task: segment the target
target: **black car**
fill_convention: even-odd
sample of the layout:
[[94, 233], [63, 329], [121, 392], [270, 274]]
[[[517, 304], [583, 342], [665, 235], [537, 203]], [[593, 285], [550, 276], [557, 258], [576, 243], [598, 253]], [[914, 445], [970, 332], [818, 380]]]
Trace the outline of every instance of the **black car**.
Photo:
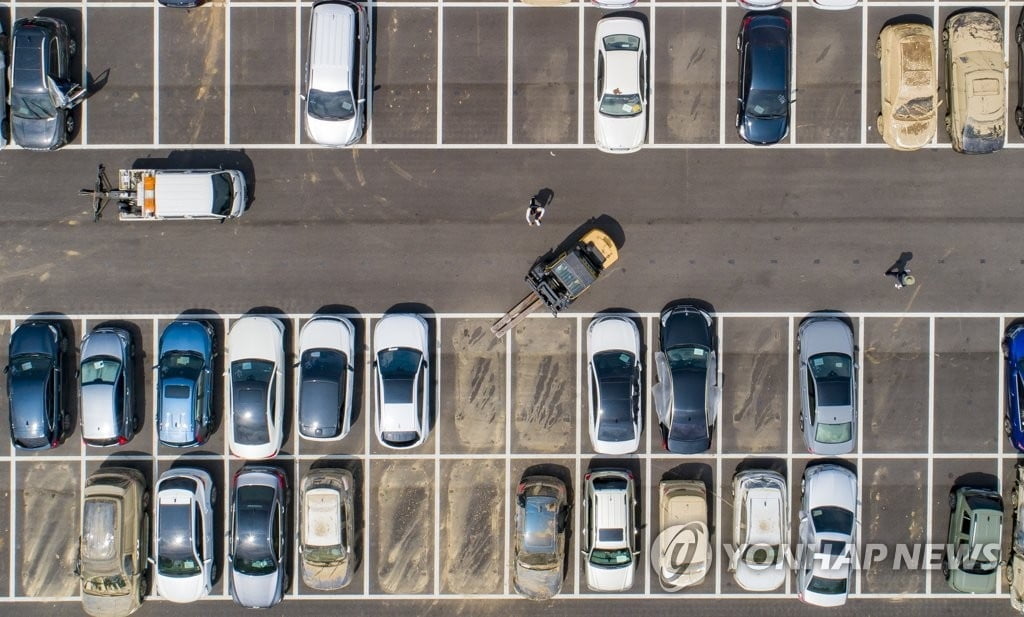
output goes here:
[[71, 57], [75, 54], [76, 45], [65, 22], [51, 17], [35, 17], [16, 21], [12, 30], [10, 103], [11, 109], [11, 130], [13, 142], [23, 148], [37, 150], [54, 150], [65, 144], [74, 129], [74, 120], [71, 111], [86, 95], [86, 90], [71, 81]]
[[791, 43], [790, 21], [786, 16], [775, 14], [748, 14], [743, 20], [736, 44], [739, 55], [739, 91], [736, 124], [739, 135], [746, 142], [758, 145], [776, 144], [787, 136], [789, 127]]
[[28, 321], [17, 327], [12, 334], [9, 345], [9, 365], [5, 368], [10, 412], [11, 438], [13, 446], [22, 449], [43, 449], [57, 447], [70, 427], [70, 416], [64, 406], [62, 382], [63, 378], [65, 340], [62, 330], [55, 324], [44, 321]]
[[680, 305], [664, 310], [661, 315], [660, 350], [654, 357], [659, 379], [652, 392], [665, 448], [672, 453], [691, 454], [703, 452], [710, 448], [712, 430], [716, 417], [720, 395], [717, 366], [717, 344], [712, 317], [705, 311], [692, 305]]

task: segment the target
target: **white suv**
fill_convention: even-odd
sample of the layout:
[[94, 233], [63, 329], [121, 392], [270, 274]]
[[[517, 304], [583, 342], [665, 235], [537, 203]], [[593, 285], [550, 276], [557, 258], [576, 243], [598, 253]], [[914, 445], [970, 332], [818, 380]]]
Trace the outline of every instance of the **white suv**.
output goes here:
[[635, 491], [633, 475], [627, 470], [593, 470], [584, 477], [585, 498], [583, 504], [582, 552], [586, 557], [586, 584], [592, 590], [598, 591], [621, 592], [631, 589], [634, 581], [635, 559], [639, 554], [636, 545], [636, 535], [638, 531], [635, 525], [634, 512], [636, 506]]

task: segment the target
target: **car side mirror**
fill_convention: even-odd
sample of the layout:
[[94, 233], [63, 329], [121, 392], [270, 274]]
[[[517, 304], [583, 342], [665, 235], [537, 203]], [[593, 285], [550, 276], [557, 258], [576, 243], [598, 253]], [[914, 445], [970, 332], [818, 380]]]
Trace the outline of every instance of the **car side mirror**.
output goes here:
[[521, 495], [520, 495], [518, 496], [517, 497], [517, 505], [520, 507], [525, 507], [526, 499], [525, 501], [525, 496]]
[[123, 560], [123, 568], [125, 572], [129, 576], [134, 576], [134, 566], [132, 558], [129, 556], [125, 556]]
[[633, 551], [632, 554], [634, 557], [638, 557], [640, 555], [640, 551]]
[[4, 366], [3, 370], [3, 374], [6, 375], [9, 373], [9, 366]]
[[305, 101], [306, 100], [306, 96], [303, 94], [299, 94], [299, 98], [301, 101]]
[[73, 572], [76, 576], [80, 576], [81, 574], [81, 560], [77, 558], [73, 566]]
[[150, 565], [154, 566], [156, 565], [155, 560], [151, 557], [147, 557], [147, 561]]

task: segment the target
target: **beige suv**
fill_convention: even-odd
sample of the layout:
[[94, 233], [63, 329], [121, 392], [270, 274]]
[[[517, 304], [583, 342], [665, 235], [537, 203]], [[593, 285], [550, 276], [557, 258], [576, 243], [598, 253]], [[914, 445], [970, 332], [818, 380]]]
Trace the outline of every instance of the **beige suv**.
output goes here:
[[970, 10], [952, 15], [946, 22], [942, 37], [947, 69], [946, 90], [948, 104], [944, 123], [955, 151], [970, 154], [990, 153], [1002, 149], [1006, 127], [1005, 86], [1002, 27], [999, 18], [989, 12], [981, 10]]
[[876, 42], [875, 55], [880, 60], [881, 72], [881, 111], [877, 120], [878, 133], [891, 148], [903, 151], [917, 150], [931, 141], [936, 132], [936, 96], [937, 82], [934, 58], [934, 34], [931, 26], [913, 23], [887, 25], [881, 32]]
[[90, 475], [85, 488], [81, 519], [81, 535], [79, 541], [79, 552], [75, 572], [80, 577], [83, 608], [87, 614], [97, 617], [124, 617], [138, 609], [146, 593], [145, 571], [147, 567], [149, 528], [149, 516], [147, 510], [149, 499], [143, 474], [131, 468], [111, 467], [101, 469]]

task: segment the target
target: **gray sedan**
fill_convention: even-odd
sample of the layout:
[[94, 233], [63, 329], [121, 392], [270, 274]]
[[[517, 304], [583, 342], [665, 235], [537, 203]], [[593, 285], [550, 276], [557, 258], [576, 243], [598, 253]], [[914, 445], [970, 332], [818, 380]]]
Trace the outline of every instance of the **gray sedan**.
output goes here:
[[229, 575], [230, 591], [235, 603], [248, 608], [269, 608], [280, 602], [288, 585], [289, 578], [286, 558], [288, 551], [288, 489], [286, 476], [279, 468], [267, 466], [247, 466], [234, 475], [231, 511], [231, 525], [230, 546], [228, 558], [230, 566]]
[[134, 348], [130, 332], [120, 327], [97, 327], [83, 339], [81, 350], [82, 358], [79, 373], [79, 394], [83, 440], [88, 445], [100, 447], [123, 445], [133, 437], [139, 424], [135, 409], [134, 370]]
[[801, 408], [801, 428], [808, 451], [815, 454], [838, 455], [851, 452], [855, 446], [857, 414], [857, 367], [854, 358], [855, 351], [852, 329], [839, 317], [814, 317], [803, 321], [798, 332]]

